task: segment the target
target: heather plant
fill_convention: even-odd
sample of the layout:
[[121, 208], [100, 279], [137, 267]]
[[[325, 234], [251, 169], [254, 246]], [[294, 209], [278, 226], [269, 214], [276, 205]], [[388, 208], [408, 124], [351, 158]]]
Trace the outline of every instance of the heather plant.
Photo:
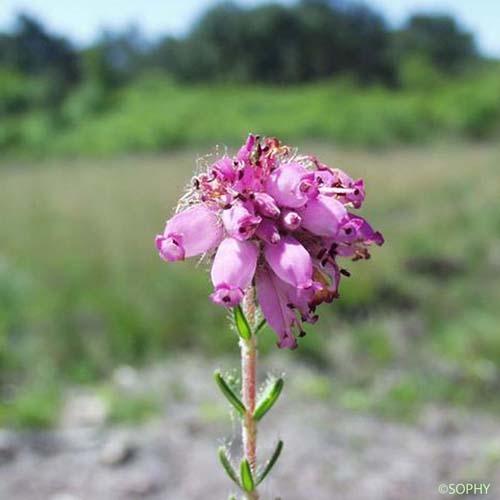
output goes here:
[[241, 396], [219, 370], [215, 374], [215, 382], [241, 419], [243, 454], [237, 473], [225, 447], [219, 448], [219, 458], [227, 474], [249, 499], [259, 499], [258, 486], [266, 477], [282, 453], [283, 441], [279, 441], [266, 464], [260, 468], [257, 459], [257, 424], [276, 402], [283, 388], [283, 378], [270, 378], [262, 391], [258, 391], [256, 375], [258, 333], [266, 321], [276, 334], [278, 348], [296, 349], [299, 338], [305, 336], [304, 324], [313, 324], [318, 320], [317, 307], [338, 298], [341, 277], [351, 275], [341, 264], [342, 259], [360, 260], [370, 258], [368, 247], [373, 244], [382, 245], [383, 237], [364, 219], [347, 210], [360, 208], [365, 198], [364, 180], [354, 180], [340, 169], [331, 168], [313, 156], [302, 156], [276, 139], [252, 135], [233, 158], [226, 154], [212, 162], [204, 160], [203, 170], [197, 174], [179, 204], [175, 215], [168, 220], [163, 234], [156, 236], [156, 246], [162, 259], [168, 262], [180, 261], [190, 257], [203, 256], [211, 262], [211, 278], [214, 290], [210, 297], [215, 304], [232, 310], [241, 352]]

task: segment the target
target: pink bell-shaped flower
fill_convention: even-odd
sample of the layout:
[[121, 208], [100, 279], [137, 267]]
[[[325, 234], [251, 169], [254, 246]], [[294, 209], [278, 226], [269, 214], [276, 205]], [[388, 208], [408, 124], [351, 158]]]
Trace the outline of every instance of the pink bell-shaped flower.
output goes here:
[[234, 203], [232, 207], [223, 211], [222, 216], [223, 223], [226, 230], [229, 235], [239, 240], [245, 240], [251, 238], [255, 232], [262, 219], [251, 211], [247, 205], [239, 202]]
[[305, 207], [299, 211], [302, 220], [301, 225], [306, 229], [318, 236], [334, 237], [337, 234], [340, 224], [347, 215], [347, 211], [342, 203], [331, 197], [319, 194], [316, 198], [309, 200]]
[[276, 333], [278, 337], [278, 347], [283, 348], [293, 348], [297, 347], [297, 342], [292, 328], [298, 324], [295, 312], [287, 306], [287, 299], [283, 291], [279, 285], [279, 278], [270, 270], [259, 269], [256, 276], [256, 286], [257, 298], [261, 308], [264, 317], [269, 325]]
[[290, 236], [284, 236], [275, 244], [266, 244], [264, 250], [265, 257], [269, 265], [279, 278], [285, 282], [295, 287], [306, 288], [312, 286], [312, 262], [311, 257], [305, 248], [294, 238]]
[[291, 208], [295, 208], [303, 206], [308, 200], [309, 180], [310, 176], [308, 171], [301, 165], [295, 162], [291, 162], [282, 165], [271, 173], [266, 183], [266, 190], [276, 201], [278, 205]]
[[217, 216], [214, 212], [204, 205], [200, 204], [189, 208], [173, 216], [167, 223], [163, 235], [157, 235], [155, 241], [158, 252], [162, 259], [169, 262], [181, 260], [202, 254], [215, 248], [223, 238], [223, 233], [222, 226]]
[[211, 297], [212, 301], [217, 304], [228, 307], [233, 307], [240, 303], [244, 295], [244, 291], [251, 283], [256, 269], [258, 254], [257, 246], [253, 242], [238, 240], [234, 238], [226, 238], [220, 244], [214, 259], [211, 271], [211, 277], [215, 290]]

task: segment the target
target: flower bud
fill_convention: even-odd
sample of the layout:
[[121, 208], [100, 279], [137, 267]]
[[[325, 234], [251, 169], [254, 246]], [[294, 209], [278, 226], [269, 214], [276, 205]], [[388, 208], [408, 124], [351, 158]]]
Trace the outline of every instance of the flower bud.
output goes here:
[[266, 193], [262, 192], [257, 192], [254, 196], [253, 200], [256, 207], [260, 214], [266, 217], [273, 218], [278, 218], [280, 215], [280, 210], [274, 199]]
[[299, 228], [302, 221], [302, 219], [298, 213], [291, 210], [285, 209], [282, 214], [281, 221], [284, 227], [289, 230], [293, 231]]

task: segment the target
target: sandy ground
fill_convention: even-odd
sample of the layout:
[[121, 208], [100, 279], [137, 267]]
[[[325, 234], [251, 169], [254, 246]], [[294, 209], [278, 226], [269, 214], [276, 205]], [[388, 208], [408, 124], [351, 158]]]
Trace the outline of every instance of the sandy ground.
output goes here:
[[[105, 413], [95, 398], [77, 393], [70, 395], [59, 429], [48, 432], [0, 432], [0, 500], [123, 500], [129, 499], [226, 500], [232, 488], [217, 462], [216, 447], [226, 439], [237, 457], [239, 445], [237, 422], [223, 416], [225, 409], [209, 375], [214, 366], [185, 358], [154, 370], [146, 376], [122, 371], [119, 382], [139, 391], [151, 386], [159, 388], [165, 397], [165, 410], [162, 415], [139, 427], [111, 427], [105, 424]], [[270, 479], [261, 488], [261, 500], [429, 500], [454, 497], [437, 490], [442, 483], [476, 483], [476, 495], [459, 495], [455, 497], [500, 499], [500, 421], [494, 416], [434, 407], [425, 408], [412, 425], [386, 421], [368, 414], [358, 414], [339, 409], [332, 402], [300, 394], [294, 390], [294, 381], [308, 373], [309, 369], [294, 366], [290, 371], [285, 392], [277, 406], [265, 419], [259, 430], [260, 456], [265, 460], [278, 436], [286, 442], [284, 452]], [[489, 484], [488, 494], [480, 495], [480, 483]]]

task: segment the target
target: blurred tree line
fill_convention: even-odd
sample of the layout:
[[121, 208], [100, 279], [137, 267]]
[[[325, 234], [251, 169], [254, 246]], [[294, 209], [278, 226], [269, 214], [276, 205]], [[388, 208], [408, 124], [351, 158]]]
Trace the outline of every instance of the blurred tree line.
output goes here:
[[176, 38], [168, 36], [154, 42], [147, 42], [137, 29], [132, 28], [120, 33], [105, 32], [90, 47], [78, 48], [65, 38], [51, 34], [37, 19], [20, 14], [13, 31], [0, 34], [0, 114], [13, 114], [34, 108], [57, 109], [70, 93], [75, 94], [68, 113], [81, 116], [83, 111], [98, 111], [110, 104], [110, 92], [150, 71], [162, 71], [181, 82], [222, 81], [285, 84], [291, 84], [322, 79], [337, 75], [349, 75], [363, 84], [375, 83], [397, 88], [407, 83], [407, 76], [421, 71], [455, 74], [459, 73], [478, 57], [473, 37], [448, 16], [413, 15], [401, 29], [391, 30], [382, 16], [367, 5], [328, 0], [302, 0], [291, 6], [271, 4], [250, 8], [243, 8], [231, 3], [218, 4], [203, 15], [185, 36]]
[[379, 82], [390, 85], [399, 85], [398, 71], [403, 61], [416, 55], [426, 58], [433, 65], [447, 72], [458, 72], [477, 55], [473, 37], [458, 26], [454, 19], [448, 16], [416, 15], [410, 18], [404, 28], [398, 31], [391, 31], [383, 17], [367, 5], [354, 3], [342, 3], [329, 0], [304, 0], [291, 7], [273, 4], [247, 9], [226, 2], [208, 11], [196, 24], [185, 38], [177, 39], [168, 36], [152, 49], [150, 56], [153, 64], [166, 69], [184, 81], [198, 81], [224, 79], [245, 82], [295, 83], [320, 79], [338, 74], [353, 74], [363, 83]]

